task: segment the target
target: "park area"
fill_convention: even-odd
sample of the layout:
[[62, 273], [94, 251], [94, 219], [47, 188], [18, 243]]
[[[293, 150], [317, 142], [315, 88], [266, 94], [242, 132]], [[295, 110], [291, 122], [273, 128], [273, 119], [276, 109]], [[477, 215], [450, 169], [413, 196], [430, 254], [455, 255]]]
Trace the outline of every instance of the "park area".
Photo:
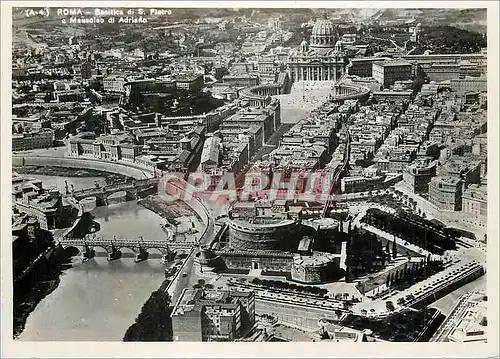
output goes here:
[[140, 201], [140, 204], [146, 208], [160, 215], [160, 216], [169, 220], [175, 220], [176, 218], [185, 217], [196, 216], [196, 212], [195, 212], [186, 204], [182, 200], [170, 201], [167, 202], [162, 200], [159, 196], [148, 196], [148, 197]]

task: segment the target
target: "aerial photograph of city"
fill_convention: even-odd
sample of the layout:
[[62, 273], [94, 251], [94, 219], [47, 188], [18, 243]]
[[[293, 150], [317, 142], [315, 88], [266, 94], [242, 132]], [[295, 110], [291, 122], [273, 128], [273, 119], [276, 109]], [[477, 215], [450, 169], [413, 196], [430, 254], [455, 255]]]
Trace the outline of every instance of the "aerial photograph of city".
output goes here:
[[12, 239], [12, 342], [62, 342], [431, 342], [488, 343], [487, 252], [488, 230], [487, 8], [267, 8], [255, 3], [253, 7], [100, 7], [12, 7], [11, 151], [12, 167], [10, 216]]

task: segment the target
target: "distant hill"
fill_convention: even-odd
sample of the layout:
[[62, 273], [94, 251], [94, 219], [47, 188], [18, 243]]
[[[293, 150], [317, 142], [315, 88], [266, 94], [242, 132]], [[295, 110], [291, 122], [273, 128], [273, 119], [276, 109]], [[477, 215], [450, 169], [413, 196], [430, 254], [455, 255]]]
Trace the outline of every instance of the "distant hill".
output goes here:
[[24, 44], [29, 47], [36, 47], [37, 43], [27, 32], [23, 31], [15, 30], [12, 35], [12, 40], [13, 44]]
[[[331, 19], [340, 19], [352, 22], [356, 24], [377, 20], [412, 19], [424, 26], [449, 26], [481, 34], [485, 33], [487, 24], [486, 9], [410, 9], [344, 8], [313, 9], [305, 8], [290, 8], [286, 9], [260, 8], [235, 9], [229, 7], [207, 9], [197, 8], [173, 8], [172, 15], [164, 16], [147, 16], [150, 21], [147, 26], [151, 26], [153, 18], [157, 24], [169, 22], [193, 21], [198, 18], [213, 17], [219, 18], [241, 16], [251, 17], [255, 21], [261, 22], [273, 16], [280, 16], [283, 22], [291, 25], [319, 17], [324, 10]], [[51, 8], [50, 17], [35, 17], [27, 18], [22, 8], [13, 8], [13, 44], [24, 44], [28, 46], [39, 46], [36, 35], [43, 35], [47, 33], [69, 36], [82, 35], [93, 28], [95, 32], [95, 25], [73, 25], [60, 23], [63, 16], [57, 16], [55, 8]], [[95, 8], [82, 8], [83, 12], [93, 13]], [[120, 8], [125, 11], [129, 8]]]
[[478, 33], [451, 26], [425, 26], [421, 35], [421, 42], [436, 53], [477, 53], [483, 48], [487, 46], [487, 39]]
[[370, 20], [392, 20], [400, 18], [415, 19], [418, 24], [419, 21], [422, 25], [445, 26], [451, 26], [471, 31], [478, 33], [482, 33], [486, 32], [487, 24], [487, 14], [486, 9], [430, 9], [381, 9], [371, 16]]
[[[373, 20], [394, 20], [400, 18], [414, 18], [420, 15], [420, 14], [427, 9], [393, 9], [390, 8], [386, 9], [380, 9], [370, 18]], [[435, 9], [430, 9], [433, 10]]]

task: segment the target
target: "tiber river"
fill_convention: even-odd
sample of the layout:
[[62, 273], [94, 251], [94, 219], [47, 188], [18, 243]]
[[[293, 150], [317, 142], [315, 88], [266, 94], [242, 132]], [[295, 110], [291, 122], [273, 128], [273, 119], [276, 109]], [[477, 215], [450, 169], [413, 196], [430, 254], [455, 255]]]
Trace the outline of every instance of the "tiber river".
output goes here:
[[[19, 340], [30, 341], [121, 341], [128, 327], [133, 324], [143, 305], [153, 291], [159, 288], [164, 278], [159, 256], [136, 264], [133, 257], [108, 262], [103, 249], [96, 248], [96, 257], [84, 263], [75, 258], [73, 267], [64, 271], [58, 288], [42, 300], [29, 316], [23, 333], [19, 336]], [[92, 213], [94, 220], [100, 224], [100, 229], [96, 234], [104, 237], [123, 236], [162, 239], [166, 236], [160, 226], [161, 217], [132, 201], [105, 207], [97, 207]], [[69, 184], [73, 183], [75, 189], [94, 186], [95, 180], [104, 183], [104, 178], [95, 177], [87, 178], [67, 178]], [[52, 185], [64, 189], [64, 178], [38, 175], [29, 175], [42, 180], [45, 186]]]

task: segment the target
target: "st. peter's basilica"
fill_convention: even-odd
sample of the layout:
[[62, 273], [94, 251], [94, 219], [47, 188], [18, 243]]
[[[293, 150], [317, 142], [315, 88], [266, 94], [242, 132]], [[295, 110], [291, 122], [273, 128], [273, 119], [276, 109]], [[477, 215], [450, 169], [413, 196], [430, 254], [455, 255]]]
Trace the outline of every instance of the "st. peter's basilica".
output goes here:
[[321, 18], [317, 20], [313, 28], [310, 43], [305, 40], [301, 43], [299, 48], [291, 52], [289, 60], [289, 66], [292, 77], [294, 81], [336, 81], [343, 75], [345, 70], [344, 51], [343, 46], [331, 21], [327, 19], [326, 14], [322, 14]]

